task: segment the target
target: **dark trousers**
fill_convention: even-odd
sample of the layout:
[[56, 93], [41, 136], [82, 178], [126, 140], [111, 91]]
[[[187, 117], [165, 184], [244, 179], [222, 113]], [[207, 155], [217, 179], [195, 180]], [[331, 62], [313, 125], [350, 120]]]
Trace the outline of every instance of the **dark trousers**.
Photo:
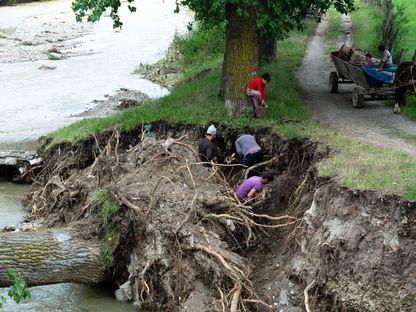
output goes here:
[[250, 154], [247, 154], [243, 159], [243, 165], [249, 167], [253, 165], [262, 161], [263, 159], [263, 154], [262, 150], [259, 150], [258, 152]]

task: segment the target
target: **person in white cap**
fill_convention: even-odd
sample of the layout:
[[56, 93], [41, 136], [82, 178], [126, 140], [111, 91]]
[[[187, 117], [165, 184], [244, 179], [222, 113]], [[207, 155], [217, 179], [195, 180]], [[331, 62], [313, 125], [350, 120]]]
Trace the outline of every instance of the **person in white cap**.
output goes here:
[[[205, 138], [204, 138], [199, 141], [198, 148], [198, 153], [201, 161], [204, 162], [210, 162], [214, 159], [215, 147], [212, 141], [214, 140], [217, 134], [217, 131], [214, 125], [210, 125], [207, 130]], [[205, 167], [211, 168], [211, 164], [204, 164]]]

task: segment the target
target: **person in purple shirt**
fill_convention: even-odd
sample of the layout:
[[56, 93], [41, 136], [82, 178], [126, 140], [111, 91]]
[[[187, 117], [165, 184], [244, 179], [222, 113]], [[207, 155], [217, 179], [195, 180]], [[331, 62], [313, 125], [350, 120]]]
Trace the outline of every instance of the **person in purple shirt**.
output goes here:
[[375, 64], [372, 60], [372, 55], [368, 53], [365, 55], [366, 61], [366, 63], [364, 67], [367, 68], [375, 68]]
[[236, 190], [236, 194], [239, 200], [243, 201], [243, 202], [251, 199], [259, 192], [263, 189], [264, 185], [266, 185], [274, 180], [274, 177], [272, 173], [265, 173], [260, 176], [253, 176], [244, 181]]
[[253, 135], [247, 134], [240, 130], [238, 133], [238, 137], [235, 143], [236, 149], [237, 154], [243, 159], [243, 164], [248, 167], [252, 166], [254, 164], [263, 161], [263, 153], [261, 147], [257, 143]]

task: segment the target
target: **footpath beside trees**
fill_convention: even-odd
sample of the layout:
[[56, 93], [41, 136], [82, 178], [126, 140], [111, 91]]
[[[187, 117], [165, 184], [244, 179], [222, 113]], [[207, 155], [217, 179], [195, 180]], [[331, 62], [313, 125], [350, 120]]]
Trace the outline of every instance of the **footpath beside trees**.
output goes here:
[[[290, 30], [296, 27], [302, 28], [302, 21], [311, 8], [320, 10], [324, 14], [332, 4], [340, 13], [347, 13], [354, 9], [354, 0], [289, 0], [277, 1], [267, 0], [263, 1], [257, 0], [215, 0], [211, 1], [199, 0], [179, 0], [176, 7], [187, 6], [195, 12], [195, 16], [197, 21], [226, 20], [227, 24], [226, 35], [226, 47], [224, 58], [220, 92], [225, 97], [225, 104], [231, 114], [238, 114], [244, 110], [247, 100], [245, 93], [245, 85], [257, 71], [260, 65], [260, 59], [273, 59], [273, 44], [279, 39], [285, 38]], [[111, 10], [110, 15], [114, 21], [114, 27], [121, 27], [122, 23], [118, 14], [121, 3], [116, 0], [74, 0], [73, 9], [79, 21], [86, 17], [92, 22], [97, 21], [107, 9]], [[259, 36], [268, 38], [266, 46], [272, 47], [267, 49], [258, 47], [265, 42], [260, 43]], [[132, 12], [137, 9], [131, 5], [135, 0], [129, 0], [129, 8]], [[267, 51], [266, 55], [260, 55], [260, 51]]]

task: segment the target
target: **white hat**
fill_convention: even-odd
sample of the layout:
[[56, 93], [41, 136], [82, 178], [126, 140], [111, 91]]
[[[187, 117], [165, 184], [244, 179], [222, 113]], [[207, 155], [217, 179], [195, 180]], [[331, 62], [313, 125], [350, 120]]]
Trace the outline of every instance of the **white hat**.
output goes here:
[[217, 135], [217, 131], [214, 125], [210, 125], [208, 128], [206, 133], [209, 135]]

